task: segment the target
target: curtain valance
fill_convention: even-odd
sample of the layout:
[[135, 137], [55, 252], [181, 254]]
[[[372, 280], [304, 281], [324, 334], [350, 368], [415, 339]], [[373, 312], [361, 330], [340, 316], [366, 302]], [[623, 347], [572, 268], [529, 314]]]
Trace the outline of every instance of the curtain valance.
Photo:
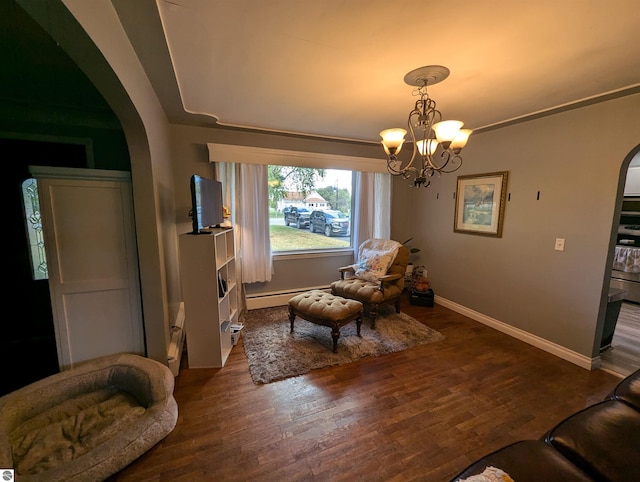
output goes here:
[[382, 158], [373, 158], [301, 151], [265, 148], [227, 144], [208, 143], [209, 162], [229, 162], [251, 164], [276, 165], [283, 165], [316, 168], [333, 169], [340, 169], [365, 172], [373, 172], [386, 173], [386, 161]]

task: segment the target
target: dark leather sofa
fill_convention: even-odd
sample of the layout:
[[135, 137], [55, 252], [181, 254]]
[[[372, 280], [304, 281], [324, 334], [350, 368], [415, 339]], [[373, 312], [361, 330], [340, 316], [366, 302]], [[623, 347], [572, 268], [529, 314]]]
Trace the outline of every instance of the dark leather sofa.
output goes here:
[[468, 467], [451, 481], [455, 482], [480, 474], [489, 466], [498, 468], [505, 472], [516, 482], [567, 482], [578, 481], [621, 482], [640, 481], [640, 369], [621, 381], [606, 399], [568, 417], [549, 430], [541, 439], [518, 441], [485, 456]]

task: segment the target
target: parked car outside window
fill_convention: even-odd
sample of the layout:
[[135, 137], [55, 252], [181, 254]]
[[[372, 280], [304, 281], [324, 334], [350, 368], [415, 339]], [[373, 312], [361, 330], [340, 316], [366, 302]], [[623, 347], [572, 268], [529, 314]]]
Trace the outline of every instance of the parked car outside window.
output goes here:
[[283, 213], [284, 215], [284, 221], [286, 226], [293, 225], [300, 229], [308, 227], [310, 218], [311, 210], [305, 207], [300, 207], [292, 206], [284, 209]]
[[346, 214], [339, 211], [331, 210], [316, 210], [311, 213], [310, 229], [312, 233], [319, 232], [323, 233], [327, 236], [345, 235], [349, 235], [349, 219]]

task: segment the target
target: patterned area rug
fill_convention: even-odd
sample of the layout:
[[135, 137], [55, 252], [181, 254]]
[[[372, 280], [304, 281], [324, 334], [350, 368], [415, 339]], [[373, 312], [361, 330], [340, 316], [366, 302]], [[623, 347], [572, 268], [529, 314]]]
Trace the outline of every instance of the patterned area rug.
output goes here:
[[331, 331], [329, 327], [319, 326], [297, 317], [294, 323], [294, 334], [290, 333], [290, 325], [287, 306], [248, 311], [241, 321], [245, 324], [242, 334], [244, 347], [247, 357], [252, 380], [257, 384], [264, 384], [307, 373], [312, 370], [324, 367], [349, 363], [365, 357], [378, 356], [401, 351], [416, 346], [443, 340], [443, 335], [403, 313], [397, 314], [392, 306], [386, 306], [381, 309], [376, 321], [376, 329], [372, 331], [369, 320], [363, 321], [361, 328], [361, 338], [356, 335], [356, 323], [352, 322], [341, 328], [337, 352], [333, 354]]

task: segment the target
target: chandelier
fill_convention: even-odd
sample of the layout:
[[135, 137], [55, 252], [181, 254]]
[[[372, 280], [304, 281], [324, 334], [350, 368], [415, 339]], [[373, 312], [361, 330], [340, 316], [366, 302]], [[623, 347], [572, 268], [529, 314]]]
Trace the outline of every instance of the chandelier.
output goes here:
[[456, 171], [462, 164], [460, 153], [473, 130], [462, 128], [463, 122], [455, 120], [442, 121], [442, 115], [436, 108], [436, 102], [427, 94], [427, 87], [438, 83], [447, 78], [450, 72], [447, 67], [434, 65], [418, 68], [406, 74], [403, 80], [409, 85], [418, 87], [411, 94], [420, 97], [409, 115], [407, 124], [413, 145], [413, 152], [408, 162], [399, 161], [398, 156], [404, 143], [407, 130], [400, 128], [387, 129], [380, 132], [383, 148], [387, 155], [387, 169], [390, 174], [408, 179], [413, 178], [413, 187], [430, 186], [428, 179], [433, 176]]

